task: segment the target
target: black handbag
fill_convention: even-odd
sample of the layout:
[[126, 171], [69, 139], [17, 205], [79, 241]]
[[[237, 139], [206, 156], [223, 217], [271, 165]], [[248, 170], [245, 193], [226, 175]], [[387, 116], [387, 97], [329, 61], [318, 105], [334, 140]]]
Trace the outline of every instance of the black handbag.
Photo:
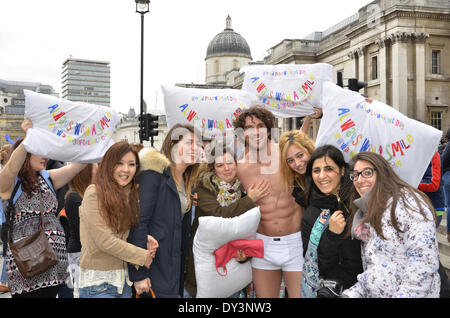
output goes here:
[[317, 298], [339, 298], [341, 295], [343, 291], [343, 285], [341, 281], [337, 279], [324, 279], [320, 281], [320, 286], [317, 292]]
[[39, 188], [40, 212], [41, 221], [39, 230], [29, 236], [23, 238], [13, 243], [12, 239], [13, 219], [15, 211], [13, 202], [14, 194], [11, 195], [7, 209], [10, 222], [9, 223], [9, 237], [8, 244], [14, 258], [17, 268], [24, 278], [30, 278], [39, 274], [45, 271], [52, 266], [58, 263], [58, 258], [47, 238], [44, 231], [44, 221], [43, 212], [42, 195]]

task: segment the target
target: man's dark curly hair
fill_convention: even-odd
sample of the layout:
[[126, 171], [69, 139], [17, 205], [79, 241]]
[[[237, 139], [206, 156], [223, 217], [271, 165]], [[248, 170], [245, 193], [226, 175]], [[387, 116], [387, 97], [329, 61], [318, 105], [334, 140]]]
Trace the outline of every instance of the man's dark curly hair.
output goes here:
[[272, 128], [275, 127], [275, 117], [270, 111], [266, 110], [263, 106], [256, 105], [246, 109], [240, 113], [238, 117], [233, 121], [233, 125], [235, 129], [240, 128], [245, 129], [245, 121], [247, 117], [255, 117], [262, 121], [265, 125], [267, 129], [269, 140], [271, 137], [270, 133]]

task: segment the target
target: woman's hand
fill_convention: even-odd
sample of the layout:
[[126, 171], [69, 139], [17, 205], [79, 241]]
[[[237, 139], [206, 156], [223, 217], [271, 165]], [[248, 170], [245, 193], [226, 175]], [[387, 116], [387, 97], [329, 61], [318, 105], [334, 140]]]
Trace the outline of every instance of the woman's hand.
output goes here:
[[156, 251], [159, 246], [159, 244], [157, 240], [150, 235], [148, 235], [147, 245], [147, 249], [150, 253], [153, 259], [155, 257]]
[[149, 269], [153, 261], [154, 257], [150, 251], [149, 252], [148, 250], [147, 255], [144, 265], [147, 269]]
[[343, 232], [346, 225], [346, 222], [342, 211], [335, 211], [330, 218], [329, 223], [329, 230], [334, 233], [339, 235]]
[[151, 284], [150, 278], [145, 278], [144, 280], [136, 282], [134, 284], [136, 291], [137, 294], [139, 295], [143, 293], [147, 293], [150, 292]]
[[269, 190], [270, 186], [268, 181], [263, 179], [257, 185], [253, 184], [250, 186], [247, 192], [247, 195], [251, 198], [253, 202], [256, 202], [269, 194]]
[[237, 257], [235, 257], [235, 260], [239, 262], [243, 262], [247, 260], [247, 258], [245, 254], [246, 253], [241, 250], [238, 250], [237, 253]]
[[192, 203], [194, 206], [198, 206], [198, 194], [196, 191], [193, 195], [192, 199]]
[[323, 113], [321, 108], [314, 108], [314, 113], [308, 116], [307, 117], [315, 119], [320, 118], [321, 115], [322, 117], [322, 113]]
[[27, 118], [25, 118], [22, 123], [21, 126], [21, 127], [25, 133], [26, 133], [28, 129], [33, 127], [33, 124], [31, 120]]

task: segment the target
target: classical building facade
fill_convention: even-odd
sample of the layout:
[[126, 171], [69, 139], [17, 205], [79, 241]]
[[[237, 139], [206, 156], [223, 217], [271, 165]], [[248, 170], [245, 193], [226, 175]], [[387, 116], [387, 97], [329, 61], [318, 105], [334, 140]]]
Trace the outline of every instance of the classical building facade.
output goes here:
[[[337, 82], [338, 72], [342, 74], [344, 86], [349, 78], [356, 78], [369, 84], [359, 92], [389, 105], [411, 118], [417, 119], [444, 131], [450, 126], [450, 114], [448, 110], [450, 102], [450, 1], [444, 0], [377, 0], [360, 9], [354, 15], [322, 32], [315, 32], [303, 39], [285, 39], [269, 49], [269, 53], [264, 59], [264, 64], [302, 64], [323, 62], [333, 65], [335, 79]], [[295, 128], [294, 119], [284, 120], [283, 129]], [[311, 136], [316, 137], [319, 122], [314, 122], [311, 128]]]
[[59, 94], [55, 92], [52, 86], [34, 82], [11, 81], [0, 79], [0, 146], [8, 143], [12, 143], [16, 141], [18, 137], [24, 137], [24, 133], [21, 127], [21, 124], [24, 118], [25, 102], [25, 97], [23, 90], [25, 89], [40, 93], [53, 95], [59, 98]]

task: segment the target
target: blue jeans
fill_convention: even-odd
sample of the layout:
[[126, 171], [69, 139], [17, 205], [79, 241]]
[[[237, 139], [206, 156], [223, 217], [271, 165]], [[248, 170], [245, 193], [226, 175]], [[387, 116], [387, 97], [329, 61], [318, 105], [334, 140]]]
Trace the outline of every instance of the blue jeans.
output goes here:
[[118, 293], [117, 287], [111, 285], [107, 283], [102, 283], [104, 284], [80, 288], [79, 289], [79, 297], [82, 298], [132, 298], [132, 293], [131, 287], [126, 282], [122, 294]]
[[448, 171], [443, 175], [444, 187], [445, 203], [446, 207], [447, 219], [447, 232], [450, 232], [450, 220], [449, 216], [450, 204], [450, 171]]
[[0, 283], [7, 283], [6, 270], [6, 257], [3, 258], [2, 270], [0, 278]]

